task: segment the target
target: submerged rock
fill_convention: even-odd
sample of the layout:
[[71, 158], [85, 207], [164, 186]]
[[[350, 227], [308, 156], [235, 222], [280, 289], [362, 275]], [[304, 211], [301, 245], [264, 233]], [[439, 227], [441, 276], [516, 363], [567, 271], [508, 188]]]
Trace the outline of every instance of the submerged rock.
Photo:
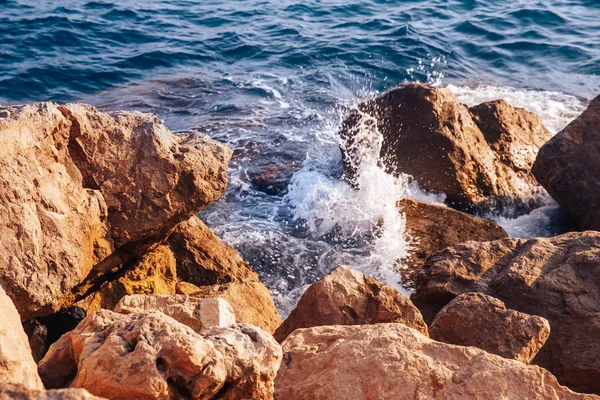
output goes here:
[[97, 397], [92, 395], [87, 391], [83, 389], [69, 389], [51, 390], [47, 391], [43, 390], [34, 390], [18, 385], [2, 385], [0, 388], [0, 400], [103, 400], [103, 398]]
[[541, 148], [533, 167], [533, 173], [539, 181], [549, 193], [574, 219], [581, 228], [588, 229], [600, 230], [600, 95], [593, 100], [585, 111], [562, 131], [556, 135]]
[[0, 390], [3, 385], [14, 384], [18, 384], [23, 386], [28, 389], [38, 390], [43, 388], [42, 382], [38, 374], [36, 364], [33, 358], [27, 337], [21, 324], [19, 315], [13, 303], [1, 286], [0, 287]]
[[226, 328], [214, 328], [204, 329], [199, 333], [160, 312], [154, 311], [125, 315], [105, 310], [101, 310], [89, 316], [74, 330], [65, 335], [51, 347], [47, 355], [39, 364], [39, 370], [46, 387], [53, 388], [68, 386], [72, 388], [84, 388], [96, 395], [118, 400], [187, 398], [192, 399], [208, 399], [212, 398], [235, 399], [247, 398], [258, 399], [270, 399], [273, 395], [273, 382], [282, 357], [281, 348], [269, 334], [251, 325], [241, 324]]
[[488, 242], [469, 242], [442, 250], [429, 258], [418, 276], [416, 291], [412, 299], [422, 312], [426, 320], [431, 321], [434, 315], [454, 298], [462, 293], [475, 292], [485, 293], [503, 301], [508, 308], [528, 314], [541, 316], [548, 320], [551, 328], [549, 338], [536, 357], [533, 362], [555, 374], [561, 383], [581, 392], [600, 393], [600, 342], [594, 338], [600, 337], [600, 232], [587, 231], [580, 233], [570, 233], [551, 238], [521, 239], [505, 239]]
[[[154, 116], [135, 112], [102, 113], [87, 105], [58, 106], [52, 102], [13, 107], [1, 107], [0, 130], [0, 211], [4, 217], [0, 223], [0, 235], [3, 239], [0, 255], [0, 282], [14, 302], [24, 320], [52, 313], [71, 304], [79, 296], [86, 295], [89, 288], [99, 286], [104, 275], [114, 273], [115, 266], [125, 264], [141, 255], [158, 239], [162, 239], [178, 223], [192, 216], [205, 205], [219, 198], [227, 185], [227, 167], [231, 154], [229, 148], [200, 134], [174, 135]], [[70, 291], [83, 283], [84, 287], [75, 295]]]
[[480, 293], [466, 293], [458, 296], [442, 309], [436, 316], [429, 328], [430, 338], [444, 342], [464, 346], [473, 346], [503, 357], [520, 361], [527, 364], [531, 362], [550, 335], [550, 325], [546, 319], [507, 309], [501, 300]]
[[377, 150], [377, 131], [382, 137], [379, 156], [387, 172], [397, 176], [401, 174], [409, 174], [426, 190], [446, 193], [448, 204], [461, 209], [486, 208], [498, 206], [528, 206], [540, 189], [529, 168], [533, 161], [540, 145], [550, 138], [550, 134], [536, 115], [519, 108], [515, 108], [502, 101], [487, 103], [471, 109], [464, 105], [447, 89], [441, 89], [419, 84], [409, 84], [390, 91], [370, 101], [360, 104], [358, 108], [343, 124], [340, 133], [345, 175], [353, 182], [360, 166], [363, 147], [373, 146]]
[[558, 400], [583, 399], [600, 399], [596, 396], [575, 393], [559, 385], [555, 377], [545, 370], [536, 366], [529, 366], [514, 360], [509, 360], [473, 347], [464, 347], [437, 342], [402, 324], [385, 324], [354, 326], [324, 326], [297, 330], [289, 336], [283, 344], [284, 359], [275, 382], [277, 400], [327, 399], [348, 400], [394, 399], [403, 400], [426, 399], [453, 400], [537, 399]]
[[455, 210], [441, 205], [427, 203], [405, 198], [399, 202], [399, 208], [406, 218], [406, 232], [412, 243], [408, 257], [402, 261], [403, 268], [399, 269], [402, 279], [403, 286], [407, 288], [414, 288], [417, 273], [429, 255], [446, 247], [472, 240], [477, 241], [489, 241], [508, 237], [505, 231], [498, 225], [491, 221]]
[[281, 343], [288, 335], [297, 329], [325, 325], [346, 325], [373, 324], [385, 322], [394, 322], [407, 325], [427, 335], [427, 327], [419, 311], [408, 298], [404, 297], [401, 293], [389, 286], [382, 284], [367, 276], [346, 266], [339, 266], [332, 272], [319, 281], [311, 285], [303, 295], [295, 308], [275, 333], [274, 337]]

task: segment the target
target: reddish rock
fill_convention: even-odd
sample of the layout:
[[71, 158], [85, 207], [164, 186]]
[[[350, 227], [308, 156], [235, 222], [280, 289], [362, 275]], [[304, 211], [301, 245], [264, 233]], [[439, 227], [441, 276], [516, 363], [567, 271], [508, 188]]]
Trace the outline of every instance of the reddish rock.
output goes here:
[[503, 301], [508, 308], [528, 314], [541, 316], [549, 321], [551, 329], [549, 338], [536, 357], [533, 362], [555, 374], [561, 383], [581, 392], [600, 393], [600, 343], [592, 338], [600, 337], [600, 232], [588, 231], [580, 233], [570, 233], [551, 238], [521, 239], [506, 239], [489, 242], [469, 242], [442, 250], [429, 258], [418, 276], [416, 291], [412, 299], [422, 312], [426, 320], [431, 321], [434, 315], [454, 298], [462, 293], [475, 292], [485, 293]]
[[562, 131], [556, 135], [541, 148], [533, 167], [533, 172], [540, 183], [561, 206], [566, 211], [570, 214], [581, 228], [586, 229], [600, 230], [600, 95], [593, 100], [585, 111]]
[[421, 315], [412, 302], [390, 286], [382, 284], [367, 276], [346, 266], [339, 266], [327, 276], [311, 285], [303, 295], [295, 308], [273, 335], [280, 344], [288, 335], [297, 329], [326, 325], [343, 325], [374, 324], [386, 322], [393, 322], [405, 324], [427, 335], [427, 327]]
[[0, 400], [104, 400], [103, 398], [97, 397], [92, 395], [84, 389], [67, 389], [44, 391], [46, 390], [32, 390], [19, 385], [3, 385], [0, 389]]
[[550, 335], [550, 325], [546, 319], [507, 309], [501, 300], [480, 293], [466, 293], [458, 296], [442, 309], [436, 316], [429, 328], [430, 338], [443, 342], [464, 346], [473, 346], [503, 357], [520, 361], [527, 364], [531, 362]]
[[399, 208], [406, 218], [406, 232], [412, 242], [408, 258], [401, 261], [404, 268], [399, 269], [402, 279], [403, 286], [407, 288], [414, 288], [417, 273], [429, 255], [446, 247], [472, 240], [477, 241], [489, 241], [508, 237], [503, 228], [491, 221], [458, 211], [445, 206], [417, 201], [405, 198], [399, 202]]

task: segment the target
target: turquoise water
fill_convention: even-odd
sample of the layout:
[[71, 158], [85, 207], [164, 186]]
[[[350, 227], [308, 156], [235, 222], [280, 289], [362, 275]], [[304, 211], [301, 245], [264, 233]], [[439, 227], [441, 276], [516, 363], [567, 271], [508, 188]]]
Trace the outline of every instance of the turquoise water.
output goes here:
[[[222, 200], [207, 207], [201, 215], [225, 241], [235, 246], [256, 269], [273, 292], [281, 310], [286, 313], [307, 284], [343, 262], [399, 287], [392, 269], [396, 259], [407, 252], [403, 220], [394, 210], [396, 198], [406, 196], [438, 201], [442, 200], [374, 169], [359, 194], [339, 180], [341, 169], [336, 130], [346, 111], [359, 100], [407, 81], [417, 80], [451, 88], [463, 101], [474, 103], [501, 97], [538, 113], [554, 133], [580, 112], [590, 98], [600, 93], [600, 0], [508, 1], [487, 0], [365, 1], [162, 1], [0, 0], [0, 104], [45, 100], [89, 102], [103, 109], [135, 109], [159, 114], [173, 131], [197, 129], [229, 144], [236, 152], [230, 168], [230, 186]], [[554, 235], [556, 206], [549, 200], [547, 205], [515, 220], [492, 215], [515, 236]], [[254, 179], [265, 167], [285, 170], [279, 190], [261, 188]], [[374, 235], [372, 227], [383, 221], [385, 228]]]

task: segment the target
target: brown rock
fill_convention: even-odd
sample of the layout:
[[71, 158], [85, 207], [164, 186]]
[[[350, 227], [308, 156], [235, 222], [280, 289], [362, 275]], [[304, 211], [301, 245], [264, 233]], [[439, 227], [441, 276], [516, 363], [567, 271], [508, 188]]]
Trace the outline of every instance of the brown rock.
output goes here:
[[240, 324], [230, 328], [212, 328], [203, 330], [200, 334], [160, 312], [152, 311], [138, 314], [122, 315], [104, 309], [90, 315], [74, 330], [65, 335], [51, 347], [47, 355], [39, 364], [40, 375], [48, 388], [63, 387], [84, 388], [96, 395], [118, 400], [187, 398], [192, 399], [208, 399], [217, 397], [225, 399], [268, 399], [273, 397], [273, 381], [281, 360], [281, 349], [271, 336], [252, 325]]
[[413, 242], [408, 258], [403, 260], [402, 264], [405, 268], [399, 270], [402, 277], [403, 286], [407, 288], [414, 288], [417, 273], [429, 255], [446, 247], [472, 240], [477, 241], [489, 241], [508, 237], [503, 228], [491, 221], [468, 214], [440, 205], [422, 202], [406, 198], [400, 201], [399, 205], [400, 211], [404, 213], [406, 218], [406, 232]]
[[46, 390], [32, 390], [19, 385], [3, 385], [0, 389], [0, 400], [103, 400], [102, 398], [91, 395], [90, 393], [83, 389], [67, 389], [44, 391]]
[[600, 399], [596, 396], [575, 393], [559, 385], [555, 377], [545, 370], [536, 366], [529, 366], [514, 360], [509, 360], [473, 347], [463, 347], [437, 342], [402, 324], [377, 324], [357, 326], [324, 326], [296, 330], [283, 344], [284, 360], [275, 380], [277, 400], [331, 399], [344, 400], [396, 399], [400, 400], [429, 399], [450, 400], [541, 399], [567, 400], [574, 399]]
[[456, 345], [477, 347], [491, 353], [499, 355], [505, 358], [514, 359], [527, 364], [531, 362], [550, 335], [550, 325], [546, 319], [507, 309], [501, 300], [480, 293], [466, 293], [458, 296], [442, 309], [436, 316], [429, 328], [430, 337], [435, 340]]
[[198, 217], [195, 216], [180, 224], [169, 237], [167, 244], [173, 253], [177, 263], [177, 274], [179, 279], [199, 286], [221, 284], [231, 282], [258, 281], [258, 275], [252, 269], [233, 248], [220, 241], [214, 234]]
[[38, 374], [36, 364], [33, 358], [27, 337], [20, 322], [20, 317], [13, 303], [0, 285], [0, 382], [2, 385], [7, 384], [18, 384], [30, 389], [43, 389], [42, 383]]
[[581, 228], [588, 229], [600, 230], [600, 96], [597, 96], [582, 114], [541, 148], [533, 168], [534, 175], [555, 200], [571, 215]]
[[[174, 135], [154, 116], [133, 112], [102, 113], [87, 105], [57, 106], [51, 102], [15, 107], [0, 107], [0, 130], [0, 213], [5, 216], [0, 223], [0, 235], [3, 245], [0, 251], [0, 282], [14, 302], [24, 320], [57, 311], [102, 282], [104, 274], [112, 274], [115, 266], [125, 264], [142, 253], [159, 237], [166, 235], [177, 223], [193, 215], [201, 208], [221, 195], [227, 184], [227, 165], [232, 152], [227, 147], [199, 134]], [[74, 295], [69, 292], [83, 282], [83, 287]]]
[[429, 258], [418, 276], [416, 291], [412, 298], [428, 320], [455, 297], [465, 292], [481, 292], [502, 300], [508, 308], [529, 314], [542, 316], [550, 322], [551, 329], [549, 339], [533, 361], [555, 374], [561, 383], [581, 392], [600, 393], [600, 344], [592, 338], [600, 337], [600, 232], [587, 231], [582, 233], [569, 233], [557, 237], [540, 239], [506, 239], [489, 242], [469, 242], [442, 250]]
[[207, 298], [218, 297], [227, 301], [233, 307], [237, 322], [252, 324], [272, 334], [281, 324], [281, 319], [268, 289], [259, 281], [253, 282], [233, 282], [221, 285], [195, 287], [194, 291], [190, 285], [181, 281], [178, 285], [178, 291], [185, 290], [190, 295], [201, 298]]
[[[539, 191], [539, 187], [528, 169], [522, 169], [532, 162], [539, 144], [548, 139], [551, 135], [532, 114], [500, 102], [491, 103], [474, 108], [480, 126], [476, 123], [469, 109], [464, 105], [447, 89], [440, 89], [418, 84], [409, 84], [390, 91], [375, 99], [359, 105], [358, 110], [345, 121], [340, 132], [345, 174], [352, 182], [360, 165], [361, 147], [373, 146], [374, 138], [365, 138], [365, 130], [378, 131], [382, 136], [380, 157], [387, 171], [395, 175], [409, 174], [425, 189], [446, 194], [449, 203], [456, 207], [467, 209], [509, 204], [527, 205]], [[510, 153], [495, 153], [506, 148], [510, 149]]]
[[291, 333], [297, 329], [325, 325], [342, 325], [375, 324], [385, 322], [395, 322], [407, 325], [427, 335], [427, 327], [421, 315], [412, 302], [390, 286], [382, 284], [367, 276], [346, 266], [339, 266], [327, 276], [311, 285], [301, 298], [296, 307], [274, 334], [275, 339], [280, 343]]

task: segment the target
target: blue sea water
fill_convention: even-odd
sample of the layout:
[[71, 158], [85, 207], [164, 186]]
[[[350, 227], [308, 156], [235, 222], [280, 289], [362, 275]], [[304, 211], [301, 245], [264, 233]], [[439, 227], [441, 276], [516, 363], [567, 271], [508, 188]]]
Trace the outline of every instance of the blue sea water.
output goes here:
[[[308, 284], [342, 262], [396, 285], [395, 260], [406, 253], [409, 242], [404, 236], [404, 220], [395, 210], [395, 201], [402, 196], [441, 200], [373, 169], [359, 194], [339, 180], [341, 168], [336, 129], [346, 110], [360, 99], [413, 79], [451, 88], [467, 104], [501, 97], [538, 113], [554, 133], [580, 112], [589, 99], [600, 93], [600, 0], [511, 1], [489, 0], [362, 0], [298, 1], [70, 0], [0, 0], [0, 104], [48, 100], [60, 102], [88, 102], [102, 109], [133, 109], [157, 113], [173, 131], [197, 129], [229, 144], [236, 152], [230, 168], [230, 186], [224, 197], [201, 212], [201, 217], [255, 267], [274, 294], [280, 309], [286, 313]], [[552, 220], [557, 207], [549, 200], [547, 205], [516, 220], [496, 217], [515, 236], [554, 235]], [[279, 192], [259, 187], [253, 179], [266, 168], [283, 170], [290, 178]], [[385, 227], [373, 236], [373, 225]]]

